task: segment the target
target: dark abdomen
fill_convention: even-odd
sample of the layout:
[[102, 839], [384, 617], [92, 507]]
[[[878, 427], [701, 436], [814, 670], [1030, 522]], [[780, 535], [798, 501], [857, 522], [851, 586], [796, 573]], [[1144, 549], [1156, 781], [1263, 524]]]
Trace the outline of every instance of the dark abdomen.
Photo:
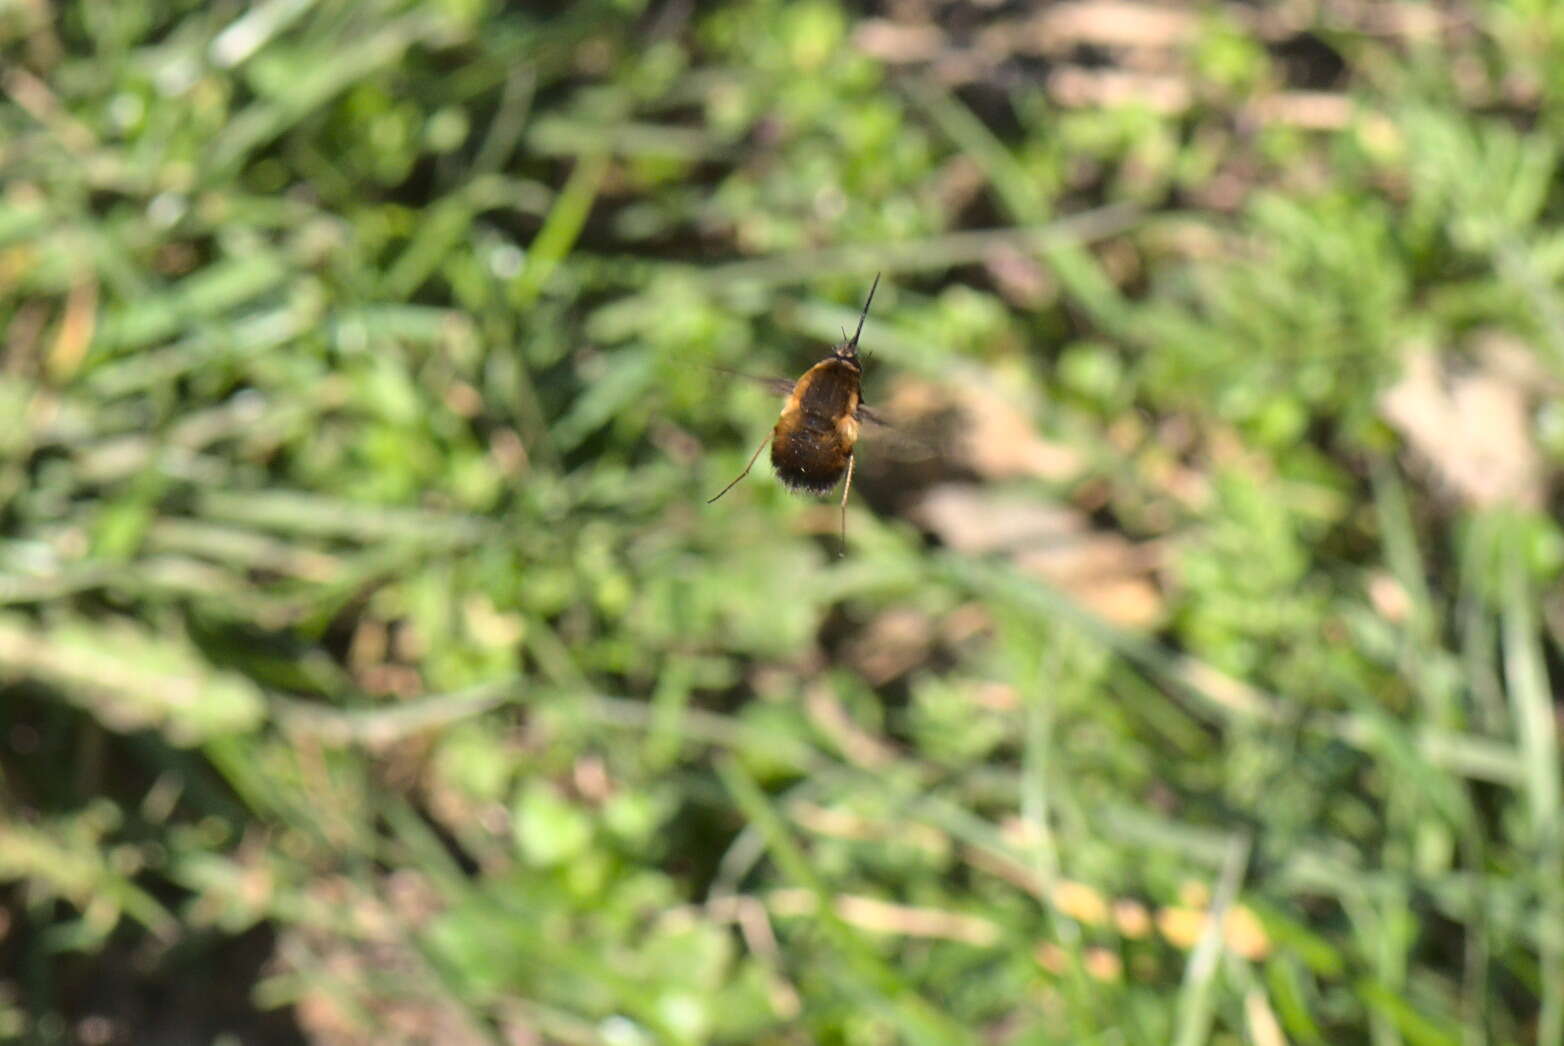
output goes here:
[[785, 485], [795, 490], [821, 494], [836, 486], [850, 461], [857, 429], [853, 416], [859, 402], [859, 369], [855, 362], [829, 358], [815, 365], [799, 379], [774, 431], [771, 456], [774, 470]]
[[780, 423], [775, 431], [771, 451], [772, 465], [779, 478], [791, 489], [817, 494], [826, 493], [836, 485], [847, 468], [852, 449], [844, 445], [839, 432], [833, 422], [800, 413], [786, 423]]

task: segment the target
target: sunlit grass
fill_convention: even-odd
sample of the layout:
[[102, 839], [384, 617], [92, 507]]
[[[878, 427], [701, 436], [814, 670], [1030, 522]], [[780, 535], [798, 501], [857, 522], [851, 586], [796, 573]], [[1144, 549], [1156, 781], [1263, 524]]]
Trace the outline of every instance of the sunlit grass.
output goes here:
[[[836, 3], [566, 4], [546, 18], [517, 5], [272, 2], [244, 9], [116, 3], [0, 10], [0, 1035], [40, 1041], [142, 1041], [169, 1027], [251, 1041], [290, 1028], [321, 1041], [1304, 1043], [1564, 1043], [1564, 845], [1556, 672], [1562, 542], [1550, 486], [1560, 454], [1556, 90], [1564, 22], [1524, 6], [1301, 9], [1297, 25], [1242, 9], [1039, 7], [955, 4], [984, 34], [851, 13]], [[775, 417], [776, 403], [720, 371], [797, 375], [852, 318], [875, 272], [885, 274], [864, 332], [869, 402], [982, 411], [917, 459], [865, 442], [843, 559], [833, 506], [794, 499], [761, 472], [709, 507]], [[1427, 381], [1395, 384], [1431, 348]]]

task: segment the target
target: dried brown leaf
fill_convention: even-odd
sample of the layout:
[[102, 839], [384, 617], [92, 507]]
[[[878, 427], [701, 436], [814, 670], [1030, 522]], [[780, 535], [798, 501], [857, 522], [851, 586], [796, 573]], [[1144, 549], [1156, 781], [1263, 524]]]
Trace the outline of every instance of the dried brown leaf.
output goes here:
[[1007, 552], [1017, 567], [1062, 590], [1095, 613], [1123, 628], [1146, 628], [1161, 619], [1164, 609], [1161, 593], [1150, 577], [1159, 559], [1154, 545], [1132, 543], [1120, 535], [1093, 529], [1084, 514], [1073, 508], [1018, 495], [999, 493], [968, 485], [946, 484], [928, 490], [913, 511], [913, 517], [953, 548], [970, 553]]
[[1545, 478], [1541, 456], [1531, 434], [1527, 387], [1516, 377], [1514, 360], [1504, 361], [1491, 353], [1486, 365], [1461, 373], [1433, 350], [1418, 348], [1407, 353], [1404, 376], [1381, 397], [1380, 408], [1387, 420], [1405, 439], [1410, 448], [1461, 501], [1476, 508], [1508, 504], [1527, 509], [1538, 509], [1545, 501]]
[[1046, 85], [1050, 98], [1061, 105], [1072, 108], [1118, 106], [1132, 104], [1143, 105], [1160, 115], [1176, 115], [1187, 111], [1194, 99], [1190, 83], [1184, 78], [1171, 75], [1149, 75], [1114, 69], [1090, 69], [1072, 66], [1058, 69], [1048, 77]]
[[1083, 457], [1071, 448], [1041, 436], [1030, 416], [1013, 400], [993, 388], [974, 383], [935, 384], [927, 381], [903, 380], [892, 391], [886, 407], [911, 430], [931, 432], [942, 425], [953, 434], [948, 441], [935, 436], [960, 464], [986, 478], [1001, 479], [1026, 477], [1064, 483], [1079, 476], [1086, 466]]
[[1177, 47], [1192, 39], [1198, 29], [1198, 16], [1194, 11], [1120, 0], [1085, 0], [1048, 5], [1022, 31], [1027, 41], [1043, 52], [1053, 52], [1081, 45], [1102, 47], [1163, 49]]
[[946, 35], [932, 24], [910, 24], [877, 18], [863, 20], [853, 36], [858, 51], [887, 63], [896, 64], [929, 61], [939, 56], [947, 45]]
[[869, 683], [879, 687], [926, 661], [933, 637], [934, 624], [926, 614], [907, 608], [893, 608], [874, 618], [862, 634], [850, 644], [846, 653], [847, 659]]

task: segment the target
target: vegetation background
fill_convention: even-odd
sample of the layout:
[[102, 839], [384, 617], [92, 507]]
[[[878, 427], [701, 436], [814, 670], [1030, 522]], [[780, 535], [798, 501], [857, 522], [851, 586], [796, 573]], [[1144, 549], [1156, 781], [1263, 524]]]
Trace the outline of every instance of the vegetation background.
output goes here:
[[[1564, 7], [1543, 1], [1234, 3], [756, 0], [737, 2], [7, 2], [0, 23], [0, 1037], [47, 1043], [1303, 1043], [1564, 1044], [1564, 849], [1556, 676], [1564, 633], [1555, 481], [1563, 457]], [[917, 440], [864, 445], [846, 557], [837, 558], [835, 503], [789, 497], [760, 472], [709, 507], [775, 418], [776, 399], [712, 367], [797, 375], [852, 320], [876, 271], [867, 394]]]

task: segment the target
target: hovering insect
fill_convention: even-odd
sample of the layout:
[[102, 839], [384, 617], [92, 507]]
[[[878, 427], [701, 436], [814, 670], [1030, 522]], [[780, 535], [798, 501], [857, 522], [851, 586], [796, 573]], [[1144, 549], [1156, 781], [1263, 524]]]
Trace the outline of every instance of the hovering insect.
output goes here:
[[846, 507], [850, 493], [855, 461], [855, 449], [861, 422], [884, 423], [863, 405], [861, 393], [862, 368], [857, 345], [880, 277], [876, 274], [854, 334], [832, 348], [830, 354], [807, 370], [791, 387], [778, 420], [767, 439], [756, 450], [743, 471], [707, 503], [717, 501], [748, 474], [769, 441], [773, 469], [789, 490], [819, 495], [831, 491], [846, 473], [841, 502], [842, 537], [845, 553]]

